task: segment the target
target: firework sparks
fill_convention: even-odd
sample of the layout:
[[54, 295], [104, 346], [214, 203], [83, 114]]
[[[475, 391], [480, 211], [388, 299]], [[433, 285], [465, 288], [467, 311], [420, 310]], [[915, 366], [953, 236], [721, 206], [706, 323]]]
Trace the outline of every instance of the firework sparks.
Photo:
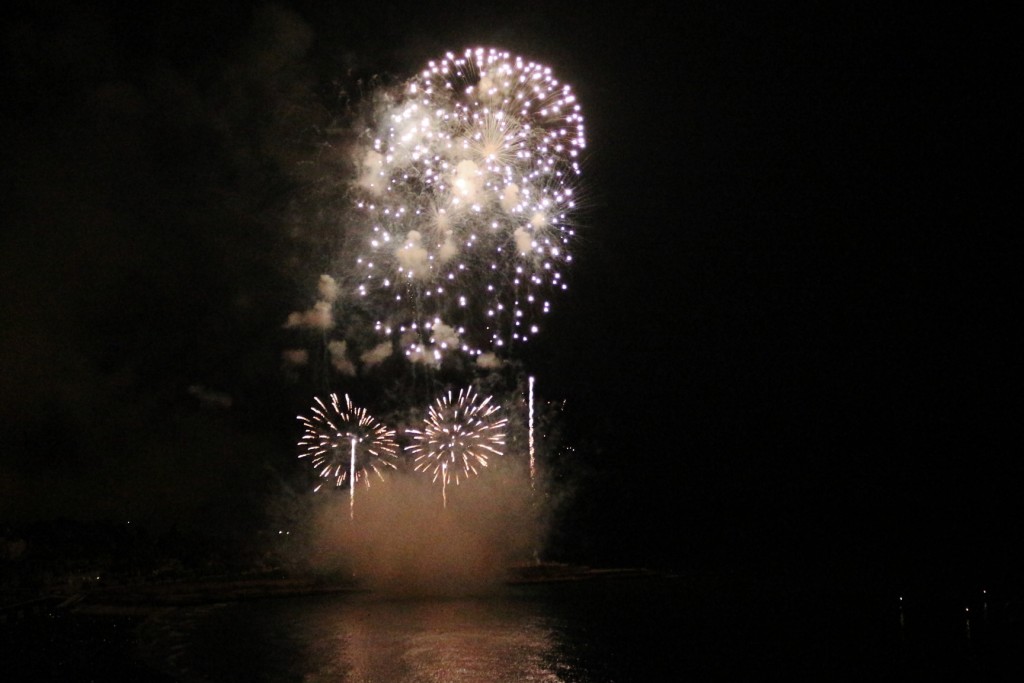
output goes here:
[[298, 416], [304, 427], [304, 433], [297, 443], [300, 449], [299, 458], [309, 458], [322, 480], [314, 489], [318, 491], [326, 483], [341, 487], [347, 480], [351, 490], [363, 478], [369, 486], [368, 473], [372, 471], [383, 479], [382, 470], [388, 468], [395, 469], [398, 455], [394, 432], [369, 415], [366, 409], [354, 406], [347, 394], [342, 404], [337, 394], [331, 393], [328, 405], [316, 397], [311, 417]]
[[464, 479], [479, 473], [480, 468], [487, 467], [489, 457], [502, 455], [505, 443], [506, 418], [500, 417], [498, 406], [494, 405], [490, 396], [482, 399], [470, 388], [459, 391], [457, 398], [453, 400], [451, 391], [436, 400], [429, 410], [422, 430], [408, 430], [415, 442], [405, 448], [414, 455], [414, 470], [431, 473], [435, 483], [441, 481], [444, 504], [447, 505], [447, 486], [454, 479], [457, 486]]
[[538, 332], [538, 318], [551, 310], [550, 293], [567, 288], [562, 269], [573, 260], [569, 248], [574, 234], [569, 218], [575, 207], [574, 188], [580, 175], [579, 156], [585, 147], [584, 124], [579, 104], [569, 85], [559, 82], [548, 67], [493, 49], [476, 48], [431, 62], [385, 107], [358, 157], [361, 169], [357, 206], [368, 218], [368, 238], [356, 261], [356, 295], [369, 304], [378, 303], [386, 313], [376, 327], [383, 333], [401, 332], [405, 353], [415, 359], [436, 361], [451, 348], [478, 356], [486, 350], [526, 341]]
[[536, 470], [535, 457], [534, 434], [534, 386], [535, 378], [531, 375], [528, 379], [528, 438], [529, 460], [529, 468], [531, 488], [535, 487]]

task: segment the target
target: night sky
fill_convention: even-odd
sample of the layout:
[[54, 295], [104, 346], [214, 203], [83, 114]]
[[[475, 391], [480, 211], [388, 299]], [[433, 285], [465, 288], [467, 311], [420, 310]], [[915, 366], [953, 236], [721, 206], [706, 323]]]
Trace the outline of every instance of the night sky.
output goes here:
[[968, 577], [1019, 572], [1023, 470], [1017, 449], [1020, 341], [1017, 249], [1005, 238], [1015, 217], [1002, 193], [1015, 170], [1006, 161], [1020, 140], [1003, 97], [1012, 87], [998, 18], [791, 7], [752, 11], [709, 5], [630, 3], [604, 9], [564, 3], [505, 3], [496, 8], [450, 3], [441, 8], [311, 1], [283, 3], [18, 2], [3, 24], [2, 185], [0, 249], [0, 522], [67, 517], [245, 528], [274, 496], [297, 481], [295, 413], [308, 406], [316, 382], [282, 365], [281, 354], [293, 341], [281, 326], [291, 311], [309, 308], [330, 238], [307, 227], [335, 209], [330, 174], [345, 171], [322, 157], [331, 129], [352, 125], [351, 107], [375, 78], [404, 78], [448, 50], [491, 44], [549, 65], [577, 91], [587, 122], [588, 146], [570, 291], [559, 298], [536, 344], [519, 356], [546, 400], [567, 401], [562, 423], [578, 459], [571, 467], [575, 502], [556, 538], [580, 559], [639, 564], [706, 558], [769, 564], [797, 555], [804, 564], [921, 572], [949, 566]]

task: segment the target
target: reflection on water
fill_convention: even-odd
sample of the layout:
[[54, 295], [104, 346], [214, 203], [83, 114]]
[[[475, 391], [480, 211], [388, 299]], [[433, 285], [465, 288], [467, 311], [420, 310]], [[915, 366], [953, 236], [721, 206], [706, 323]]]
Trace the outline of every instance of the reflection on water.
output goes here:
[[418, 681], [429, 682], [490, 681], [591, 681], [610, 680], [601, 673], [601, 663], [584, 651], [579, 614], [550, 593], [529, 591], [477, 598], [394, 599], [368, 594], [357, 594], [233, 604], [170, 612], [148, 624], [142, 636], [148, 662], [179, 680], [212, 681]]
[[946, 613], [944, 602], [905, 605], [893, 596], [869, 593], [829, 594], [743, 590], [737, 583], [694, 585], [691, 581], [648, 579], [520, 586], [489, 597], [400, 599], [369, 593], [255, 601], [169, 611], [147, 622], [138, 634], [144, 662], [175, 680], [199, 683], [279, 681], [402, 682], [535, 681], [577, 683], [678, 680], [759, 680], [780, 675], [821, 680], [937, 679], [951, 671], [961, 679], [990, 679], [993, 672], [1011, 669], [1023, 675], [1019, 659], [1024, 633], [1006, 609], [993, 614], [987, 601], [971, 613], [970, 638], [963, 608]]
[[560, 681], [559, 671], [568, 668], [559, 649], [559, 626], [556, 619], [542, 613], [537, 604], [499, 600], [379, 601], [361, 599], [317, 615], [318, 627], [331, 637], [312, 640], [305, 653], [313, 674], [307, 680], [338, 680], [341, 673], [349, 681], [397, 680], [424, 681]]

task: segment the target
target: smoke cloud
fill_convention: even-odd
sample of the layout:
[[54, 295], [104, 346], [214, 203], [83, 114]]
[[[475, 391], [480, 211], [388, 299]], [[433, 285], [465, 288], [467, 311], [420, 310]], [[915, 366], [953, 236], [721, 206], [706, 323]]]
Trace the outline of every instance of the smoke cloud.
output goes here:
[[304, 366], [308, 364], [309, 360], [309, 352], [305, 349], [286, 349], [282, 351], [282, 360], [286, 365], [297, 366]]
[[483, 369], [496, 369], [502, 366], [502, 361], [497, 355], [492, 352], [485, 352], [476, 358], [476, 364]]
[[450, 326], [443, 323], [438, 323], [433, 326], [433, 339], [436, 344], [451, 347], [457, 347], [459, 340], [457, 332]]
[[328, 349], [330, 356], [332, 366], [340, 373], [347, 376], [354, 376], [356, 373], [356, 369], [353, 363], [347, 358], [347, 342], [343, 341], [333, 340], [328, 345]]
[[406, 241], [395, 253], [396, 258], [403, 268], [409, 271], [416, 277], [426, 277], [429, 272], [428, 267], [428, 252], [422, 245], [422, 236], [420, 232], [415, 230], [409, 230]]
[[479, 476], [447, 487], [447, 507], [443, 506], [441, 482], [432, 483], [428, 475], [407, 471], [394, 472], [384, 481], [373, 477], [368, 488], [362, 481], [356, 486], [353, 506], [348, 489], [320, 492], [302, 532], [308, 542], [304, 559], [315, 572], [353, 576], [364, 587], [387, 594], [406, 595], [459, 595], [487, 593], [503, 585], [511, 566], [531, 562], [542, 548], [549, 516], [540, 494], [531, 489], [528, 473], [518, 464], [495, 463]]
[[302, 328], [308, 328], [325, 330], [333, 327], [334, 323], [331, 304], [329, 301], [317, 301], [311, 309], [301, 312], [294, 312], [290, 313], [284, 325], [285, 329]]
[[318, 284], [318, 291], [322, 300], [329, 302], [333, 302], [337, 300], [340, 291], [337, 282], [328, 274], [321, 274]]
[[388, 358], [393, 352], [391, 341], [385, 341], [360, 355], [360, 360], [368, 367], [372, 367], [379, 364]]

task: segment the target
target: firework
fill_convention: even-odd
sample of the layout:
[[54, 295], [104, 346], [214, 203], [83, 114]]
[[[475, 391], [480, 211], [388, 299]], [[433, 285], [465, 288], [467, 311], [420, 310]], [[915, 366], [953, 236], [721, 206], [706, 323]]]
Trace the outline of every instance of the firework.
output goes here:
[[558, 81], [548, 67], [493, 49], [476, 48], [431, 62], [383, 107], [357, 155], [360, 166], [356, 205], [368, 221], [367, 238], [355, 261], [355, 293], [369, 307], [382, 311], [376, 327], [383, 334], [400, 333], [405, 353], [415, 359], [438, 359], [451, 348], [475, 355], [529, 339], [538, 332], [538, 318], [551, 310], [551, 292], [566, 289], [563, 270], [572, 260], [570, 247], [574, 233], [569, 219], [575, 207], [574, 191], [580, 172], [579, 157], [585, 146], [583, 117], [571, 87]]
[[536, 471], [534, 437], [534, 388], [535, 378], [531, 375], [528, 379], [528, 439], [529, 461], [529, 469], [531, 488], [535, 486]]
[[369, 415], [366, 409], [354, 406], [347, 394], [342, 404], [337, 394], [331, 393], [328, 405], [316, 397], [311, 417], [298, 416], [304, 427], [304, 433], [297, 443], [300, 449], [299, 458], [309, 458], [321, 480], [313, 490], [318, 490], [326, 483], [341, 487], [347, 480], [352, 490], [358, 481], [365, 479], [369, 486], [367, 474], [372, 471], [383, 479], [382, 471], [387, 468], [395, 469], [398, 455], [394, 432]]
[[408, 430], [415, 442], [405, 448], [414, 455], [414, 470], [432, 474], [434, 483], [441, 482], [445, 507], [447, 502], [447, 486], [454, 479], [456, 485], [488, 466], [489, 457], [502, 455], [505, 443], [504, 429], [508, 420], [500, 416], [499, 409], [489, 396], [481, 400], [471, 388], [459, 391], [457, 398], [453, 400], [451, 391], [436, 400], [429, 410], [422, 430]]

